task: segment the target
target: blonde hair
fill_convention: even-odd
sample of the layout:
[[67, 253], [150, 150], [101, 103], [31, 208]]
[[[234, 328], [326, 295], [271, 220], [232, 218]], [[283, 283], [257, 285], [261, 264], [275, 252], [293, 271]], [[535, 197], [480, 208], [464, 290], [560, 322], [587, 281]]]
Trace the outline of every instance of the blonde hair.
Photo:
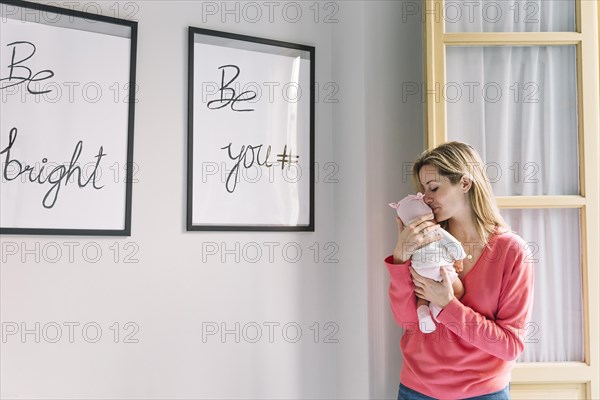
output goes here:
[[[425, 192], [419, 178], [419, 172], [423, 166], [428, 165], [436, 167], [440, 175], [446, 177], [454, 185], [460, 182], [463, 176], [467, 176], [472, 182], [472, 186], [469, 191], [469, 196], [473, 219], [477, 233], [483, 244], [487, 245], [487, 239], [494, 231], [496, 227], [508, 228], [506, 223], [500, 214], [494, 195], [481, 158], [475, 149], [471, 145], [461, 142], [453, 141], [442, 144], [435, 148], [423, 152], [414, 163], [412, 171], [415, 188], [420, 192]], [[447, 228], [447, 221], [440, 223], [443, 228]]]

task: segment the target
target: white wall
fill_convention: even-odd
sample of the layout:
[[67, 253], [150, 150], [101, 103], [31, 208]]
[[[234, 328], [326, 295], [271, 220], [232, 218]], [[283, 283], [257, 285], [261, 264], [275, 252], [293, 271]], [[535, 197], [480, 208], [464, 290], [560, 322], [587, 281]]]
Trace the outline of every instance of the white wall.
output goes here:
[[[139, 22], [137, 79], [140, 87], [136, 113], [134, 158], [139, 170], [133, 192], [132, 237], [123, 239], [107, 238], [2, 236], [2, 242], [15, 242], [24, 249], [51, 243], [78, 242], [80, 248], [89, 243], [98, 243], [104, 254], [98, 263], [87, 263], [76, 250], [75, 262], [70, 264], [66, 252], [58, 263], [36, 262], [30, 254], [23, 263], [18, 255], [9, 257], [2, 267], [2, 321], [26, 322], [28, 327], [51, 322], [97, 322], [103, 329], [103, 338], [96, 344], [86, 343], [78, 330], [73, 344], [65, 337], [57, 343], [36, 342], [31, 334], [23, 344], [17, 336], [2, 344], [2, 396], [8, 398], [311, 398], [335, 397], [335, 344], [324, 344], [324, 323], [334, 321], [334, 264], [323, 263], [325, 243], [335, 241], [332, 209], [333, 184], [316, 184], [316, 233], [185, 233], [187, 106], [187, 29], [190, 25], [307, 44], [317, 47], [317, 81], [331, 82], [331, 26], [314, 23], [304, 6], [305, 17], [293, 24], [276, 14], [272, 24], [267, 15], [257, 23], [247, 22], [242, 14], [238, 24], [233, 13], [221, 24], [221, 14], [205, 15], [202, 2], [142, 1], [135, 16]], [[266, 246], [258, 263], [236, 262], [233, 254], [223, 264], [217, 255], [202, 262], [202, 244], [208, 242], [225, 243], [230, 249], [250, 243], [279, 242], [272, 264]], [[254, 344], [229, 334], [223, 344], [218, 334], [202, 340], [203, 322], [226, 323], [229, 329], [255, 322], [264, 328], [262, 340]], [[321, 165], [332, 160], [331, 105], [318, 103], [316, 123], [316, 153]], [[138, 344], [113, 343], [111, 324], [132, 321], [139, 325]], [[281, 250], [286, 243], [299, 243], [304, 251], [298, 263], [285, 262]], [[285, 323], [296, 323], [304, 330], [298, 343], [287, 343], [280, 330]], [[114, 15], [115, 7], [112, 2], [95, 2], [103, 7], [105, 15]], [[137, 263], [123, 263], [123, 257], [135, 248]], [[316, 242], [321, 249], [317, 264], [309, 247]], [[267, 323], [276, 322], [274, 342], [270, 343]], [[319, 344], [314, 341], [313, 323], [319, 322]], [[114, 242], [120, 250], [119, 263], [114, 263]], [[120, 10], [124, 16], [133, 10], [122, 3]], [[248, 337], [254, 338], [254, 330], [248, 330]], [[131, 241], [136, 247], [124, 248]], [[287, 332], [292, 339], [295, 330]]]
[[335, 105], [333, 110], [334, 156], [340, 171], [340, 181], [335, 190], [335, 216], [336, 238], [342, 250], [336, 277], [336, 311], [344, 337], [338, 348], [337, 357], [337, 372], [338, 398], [368, 399], [369, 389], [368, 316], [366, 267], [367, 263], [366, 232], [367, 210], [365, 189], [367, 176], [365, 155], [366, 137], [366, 73], [366, 54], [364, 2], [342, 2], [340, 21], [333, 31], [333, 67], [335, 81], [339, 84], [341, 96], [340, 102]]
[[397, 398], [401, 358], [399, 349], [400, 331], [391, 314], [388, 297], [389, 275], [381, 260], [391, 254], [396, 238], [395, 212], [386, 205], [414, 192], [410, 172], [414, 159], [423, 150], [424, 128], [423, 119], [424, 105], [420, 94], [412, 94], [415, 83], [419, 88], [423, 79], [422, 42], [422, 26], [419, 16], [413, 15], [415, 2], [387, 2], [369, 7], [367, 15], [372, 24], [369, 52], [367, 58], [381, 61], [368, 64], [367, 75], [373, 77], [372, 83], [368, 85], [367, 98], [371, 99], [367, 108], [367, 189], [367, 209], [370, 217], [366, 227], [368, 241], [369, 311], [369, 326], [383, 328], [371, 330], [369, 343], [370, 355], [371, 398]]
[[401, 96], [415, 83], [419, 86], [423, 79], [422, 44], [422, 26], [420, 17], [412, 14], [418, 10], [419, 1], [383, 1], [351, 2], [342, 2], [340, 24], [333, 32], [334, 50], [333, 67], [335, 80], [340, 84], [342, 99], [334, 108], [334, 151], [342, 177], [335, 192], [337, 237], [344, 250], [338, 272], [337, 309], [341, 328], [347, 335], [338, 350], [338, 394], [340, 398], [397, 398], [401, 360], [399, 348], [400, 331], [391, 317], [388, 296], [389, 279], [383, 260], [391, 251], [395, 242], [394, 212], [386, 205], [414, 191], [410, 175], [403, 175], [423, 148], [423, 104], [420, 94]]
[[[402, 2], [345, 2], [329, 3], [299, 2], [304, 13], [297, 23], [290, 22], [280, 13], [287, 3], [280, 3], [271, 16], [263, 2], [257, 2], [264, 14], [257, 22], [251, 22], [239, 2], [240, 12], [207, 14], [207, 4], [222, 6], [222, 2], [110, 1], [68, 3], [93, 12], [100, 6], [104, 15], [133, 15], [139, 22], [137, 80], [140, 88], [136, 114], [134, 160], [139, 167], [133, 192], [132, 237], [124, 238], [1, 236], [3, 261], [0, 271], [0, 318], [5, 329], [11, 321], [33, 330], [40, 322], [40, 343], [36, 343], [34, 334], [9, 336], [1, 345], [0, 397], [10, 398], [393, 398], [397, 389], [399, 368], [398, 331], [392, 324], [387, 297], [387, 274], [381, 261], [393, 244], [393, 216], [385, 204], [411, 191], [410, 182], [401, 182], [399, 170], [422, 149], [422, 104], [419, 98], [403, 104], [398, 98], [403, 82], [422, 80], [421, 23], [413, 18], [401, 23]], [[316, 109], [316, 158], [320, 167], [316, 187], [316, 233], [185, 233], [187, 85], [187, 26], [229, 31], [316, 46], [317, 77], [320, 94]], [[203, 261], [202, 245], [212, 241], [229, 249], [255, 242], [264, 249], [262, 258], [255, 264], [228, 254], [224, 263], [217, 254]], [[201, 337], [207, 323], [225, 324], [229, 330], [240, 324], [240, 344], [233, 335]], [[299, 263], [286, 262], [280, 249], [288, 243], [299, 243], [303, 251]], [[97, 343], [87, 343], [81, 329], [86, 322], [100, 325], [103, 336]], [[281, 329], [287, 322], [302, 327], [302, 338], [296, 343], [287, 343]], [[263, 336], [256, 344], [245, 340], [243, 326], [261, 325]], [[98, 263], [87, 262], [81, 249], [86, 246], [103, 250]], [[137, 343], [124, 343], [125, 322], [135, 322]], [[57, 343], [50, 343], [43, 334], [53, 335], [52, 322], [62, 326], [63, 336]], [[63, 250], [63, 256], [53, 264], [43, 251], [57, 246]], [[264, 242], [279, 242], [271, 263]], [[339, 250], [331, 257], [339, 263], [324, 263], [332, 242]], [[332, 337], [340, 343], [323, 343], [333, 327], [339, 328]], [[66, 324], [78, 323], [71, 344]], [[18, 255], [6, 255], [7, 244], [19, 247]], [[267, 323], [277, 323], [271, 344]], [[332, 93], [331, 81], [340, 90], [325, 103], [325, 96]], [[115, 321], [120, 324], [118, 343], [114, 342]], [[333, 170], [328, 162], [334, 162], [338, 172], [326, 179]], [[67, 249], [76, 245], [72, 260]], [[124, 262], [128, 254], [138, 263]], [[315, 263], [315, 242], [320, 250]]]

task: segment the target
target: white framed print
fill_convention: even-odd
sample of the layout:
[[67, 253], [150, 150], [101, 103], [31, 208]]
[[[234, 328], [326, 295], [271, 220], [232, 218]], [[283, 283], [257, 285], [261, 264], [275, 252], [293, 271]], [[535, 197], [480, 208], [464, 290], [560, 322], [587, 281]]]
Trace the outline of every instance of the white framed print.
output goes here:
[[314, 110], [315, 48], [310, 46], [190, 27], [189, 32], [188, 165], [187, 212], [187, 231], [314, 231]]
[[119, 19], [30, 2], [1, 0], [0, 5], [0, 168], [0, 234], [127, 236], [131, 234], [131, 215], [135, 89], [137, 22]]

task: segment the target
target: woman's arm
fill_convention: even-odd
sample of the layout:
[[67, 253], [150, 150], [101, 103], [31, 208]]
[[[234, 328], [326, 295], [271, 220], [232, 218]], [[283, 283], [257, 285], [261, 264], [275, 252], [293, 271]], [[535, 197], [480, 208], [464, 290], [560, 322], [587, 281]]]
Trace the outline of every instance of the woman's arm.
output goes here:
[[393, 256], [389, 256], [385, 261], [390, 274], [390, 284], [389, 293], [391, 310], [395, 320], [398, 325], [406, 329], [410, 324], [418, 324], [418, 320], [416, 310], [416, 297], [414, 293], [414, 287], [409, 270], [411, 264], [410, 260], [400, 264], [394, 264]]
[[479, 349], [506, 361], [511, 361], [517, 359], [524, 349], [524, 343], [525, 325], [529, 318], [531, 312], [533, 293], [533, 267], [531, 263], [525, 260], [525, 251], [520, 251], [515, 261], [504, 266], [506, 279], [502, 279], [500, 294], [495, 320], [491, 320], [454, 299], [444, 308], [437, 318], [449, 330]]
[[386, 258], [385, 262], [390, 274], [390, 287], [389, 292], [391, 309], [397, 324], [406, 329], [409, 328], [409, 324], [415, 324], [419, 322], [416, 315], [416, 297], [414, 291], [414, 286], [409, 269], [411, 263], [410, 258], [416, 249], [434, 241], [439, 240], [440, 236], [437, 234], [427, 235], [441, 228], [433, 221], [433, 213], [417, 218], [405, 227], [400, 218], [396, 216], [397, 232], [398, 233], [397, 242], [392, 255]]

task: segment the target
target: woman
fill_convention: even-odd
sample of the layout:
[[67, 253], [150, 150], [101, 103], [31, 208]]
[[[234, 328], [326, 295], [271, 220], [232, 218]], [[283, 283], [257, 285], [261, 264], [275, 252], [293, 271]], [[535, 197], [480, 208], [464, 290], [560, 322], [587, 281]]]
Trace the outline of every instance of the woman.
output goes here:
[[[524, 327], [530, 316], [533, 294], [533, 268], [524, 240], [507, 229], [498, 209], [480, 157], [470, 145], [459, 142], [450, 142], [423, 153], [413, 165], [413, 178], [417, 190], [423, 193], [425, 202], [432, 208], [433, 214], [416, 219], [405, 227], [397, 216], [398, 238], [394, 252], [385, 261], [390, 273], [390, 303], [395, 320], [405, 330], [400, 344], [403, 358], [398, 399], [462, 399], [466, 398], [489, 399], [509, 399], [509, 386], [511, 369], [524, 348]], [[434, 231], [442, 227], [462, 243], [467, 254], [460, 277], [466, 291], [460, 301], [455, 298], [446, 271], [441, 269], [442, 281], [438, 282], [420, 276], [410, 268], [410, 257], [415, 250], [441, 237]], [[427, 334], [420, 331], [416, 314], [416, 297], [430, 301], [442, 309], [437, 318], [436, 332]]]

